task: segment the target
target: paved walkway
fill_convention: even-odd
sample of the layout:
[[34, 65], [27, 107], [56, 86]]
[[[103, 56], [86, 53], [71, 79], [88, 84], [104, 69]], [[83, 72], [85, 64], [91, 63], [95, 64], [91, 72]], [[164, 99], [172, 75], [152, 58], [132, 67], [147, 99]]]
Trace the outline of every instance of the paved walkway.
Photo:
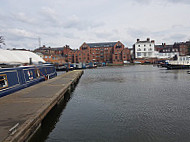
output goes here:
[[79, 79], [82, 74], [82, 71], [73, 71], [66, 73], [50, 80], [43, 82], [27, 88], [16, 92], [10, 95], [0, 98], [0, 142], [3, 141], [14, 141], [18, 142], [19, 141], [23, 141], [27, 138], [33, 133], [30, 133], [36, 130], [36, 129], [40, 124], [40, 123], [46, 115], [52, 108], [55, 104], [63, 98], [65, 93], [71, 86], [71, 84], [73, 84]]

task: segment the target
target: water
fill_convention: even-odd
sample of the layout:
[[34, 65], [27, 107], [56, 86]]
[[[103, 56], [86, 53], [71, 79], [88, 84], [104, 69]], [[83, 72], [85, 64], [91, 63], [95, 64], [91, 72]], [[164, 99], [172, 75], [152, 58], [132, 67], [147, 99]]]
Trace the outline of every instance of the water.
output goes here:
[[190, 76], [186, 71], [188, 70], [167, 70], [150, 66], [136, 65], [138, 66], [114, 67], [107, 67], [89, 70], [86, 70], [73, 93], [57, 108], [50, 113], [48, 117], [42, 125], [42, 127], [32, 141], [61, 142], [190, 142]]

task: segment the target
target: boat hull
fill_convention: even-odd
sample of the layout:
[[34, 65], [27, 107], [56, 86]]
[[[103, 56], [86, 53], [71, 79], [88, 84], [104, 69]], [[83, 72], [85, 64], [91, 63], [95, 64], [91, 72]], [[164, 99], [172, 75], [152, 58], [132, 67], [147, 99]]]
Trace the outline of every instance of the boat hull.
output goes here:
[[1, 68], [0, 71], [0, 97], [1, 97], [5, 96], [22, 89], [36, 84], [43, 81], [53, 78], [58, 75], [57, 74], [54, 66], [52, 65], [40, 65], [38, 66], [26, 66], [14, 68]]
[[169, 65], [165, 66], [168, 70], [179, 69], [190, 69], [190, 65], [175, 65], [167, 64]]

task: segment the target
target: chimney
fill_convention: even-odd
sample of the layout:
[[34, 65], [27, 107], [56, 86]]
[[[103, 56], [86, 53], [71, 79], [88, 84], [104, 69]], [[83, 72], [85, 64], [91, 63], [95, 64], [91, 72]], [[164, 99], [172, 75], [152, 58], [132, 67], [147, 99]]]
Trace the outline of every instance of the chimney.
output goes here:
[[137, 42], [141, 41], [139, 40], [141, 39], [137, 39]]
[[32, 58], [29, 58], [29, 65], [30, 65], [34, 64], [32, 62]]
[[150, 40], [150, 38], [147, 38], [148, 43]]

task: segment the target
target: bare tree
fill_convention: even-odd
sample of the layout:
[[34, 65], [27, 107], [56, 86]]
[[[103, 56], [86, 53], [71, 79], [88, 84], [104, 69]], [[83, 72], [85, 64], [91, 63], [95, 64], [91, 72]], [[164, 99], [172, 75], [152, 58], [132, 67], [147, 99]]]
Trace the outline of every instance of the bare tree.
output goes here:
[[0, 36], [0, 44], [1, 44], [5, 45], [4, 38], [3, 36]]

